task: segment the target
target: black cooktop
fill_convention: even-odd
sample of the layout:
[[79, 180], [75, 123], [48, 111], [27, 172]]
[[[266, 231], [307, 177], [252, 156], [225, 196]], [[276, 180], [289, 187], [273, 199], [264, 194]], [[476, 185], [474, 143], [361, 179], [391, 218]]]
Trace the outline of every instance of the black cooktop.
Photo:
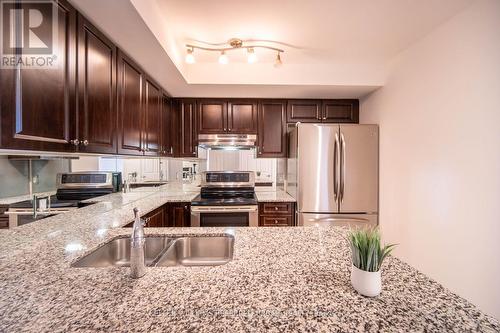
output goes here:
[[[64, 208], [79, 207], [79, 201], [77, 200], [59, 200], [56, 195], [52, 195], [50, 198], [51, 201], [50, 206], [52, 208]], [[9, 208], [30, 209], [34, 206], [33, 205], [32, 200], [26, 200], [9, 205]]]
[[195, 197], [191, 203], [191, 205], [196, 206], [212, 206], [251, 205], [257, 205], [257, 202], [254, 190], [254, 188], [248, 188], [202, 188], [201, 193], [196, 197]]

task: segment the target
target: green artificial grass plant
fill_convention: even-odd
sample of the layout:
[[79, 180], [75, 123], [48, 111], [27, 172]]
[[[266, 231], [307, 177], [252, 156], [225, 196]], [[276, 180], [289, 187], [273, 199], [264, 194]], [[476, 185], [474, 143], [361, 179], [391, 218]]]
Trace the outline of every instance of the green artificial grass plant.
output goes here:
[[361, 270], [372, 272], [378, 272], [384, 260], [391, 252], [396, 245], [397, 244], [393, 244], [381, 246], [380, 235], [378, 228], [372, 229], [363, 229], [350, 231], [348, 237], [352, 253], [352, 261], [353, 265]]

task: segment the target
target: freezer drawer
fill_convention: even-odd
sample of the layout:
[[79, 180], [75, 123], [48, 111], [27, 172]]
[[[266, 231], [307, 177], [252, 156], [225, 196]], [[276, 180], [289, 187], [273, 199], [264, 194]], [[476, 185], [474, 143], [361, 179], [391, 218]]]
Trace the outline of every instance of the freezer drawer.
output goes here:
[[378, 222], [378, 214], [327, 214], [305, 213], [299, 213], [298, 226], [316, 226], [333, 225], [337, 226], [360, 227], [373, 227], [377, 226]]

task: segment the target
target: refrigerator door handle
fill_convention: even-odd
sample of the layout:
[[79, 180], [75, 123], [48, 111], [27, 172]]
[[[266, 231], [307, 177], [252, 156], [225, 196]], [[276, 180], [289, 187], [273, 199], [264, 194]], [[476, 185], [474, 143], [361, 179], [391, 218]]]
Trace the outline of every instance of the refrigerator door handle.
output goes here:
[[339, 198], [339, 185], [340, 187], [339, 177], [340, 165], [339, 167], [340, 157], [340, 150], [339, 137], [338, 133], [335, 133], [334, 155], [334, 197], [335, 203], [337, 203]]
[[329, 217], [325, 218], [309, 219], [308, 222], [341, 222], [345, 221], [362, 222], [370, 222], [370, 220], [365, 218], [356, 218], [352, 217], [344, 218], [340, 218]]
[[340, 162], [340, 189], [339, 193], [340, 197], [340, 202], [342, 203], [343, 202], [345, 186], [345, 171], [346, 149], [345, 138], [343, 133], [341, 133], [340, 138], [341, 151]]

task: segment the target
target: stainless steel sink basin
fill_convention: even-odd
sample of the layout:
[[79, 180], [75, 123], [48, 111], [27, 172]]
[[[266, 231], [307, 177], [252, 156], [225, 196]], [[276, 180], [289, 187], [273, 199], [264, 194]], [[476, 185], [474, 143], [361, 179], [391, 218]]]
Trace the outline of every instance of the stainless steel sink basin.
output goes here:
[[232, 260], [233, 256], [234, 240], [233, 236], [225, 235], [227, 236], [208, 237], [204, 236], [196, 237], [187, 237], [177, 238], [158, 261], [156, 266], [213, 266], [225, 264]]
[[[222, 236], [210, 236], [184, 237], [176, 238], [172, 236], [166, 237], [146, 237], [145, 244], [145, 260], [146, 266], [157, 266], [161, 267], [170, 266], [209, 266], [222, 265], [232, 260], [234, 243], [234, 237], [229, 235]], [[115, 239], [105, 244], [89, 254], [73, 263], [71, 267], [126, 267], [130, 266], [130, 237]]]
[[[131, 248], [130, 241], [130, 237], [119, 238], [105, 244], [89, 254], [72, 264], [72, 267], [109, 267], [113, 266], [126, 267], [130, 266], [130, 254]], [[145, 261], [147, 266], [153, 265], [157, 259], [161, 256], [166, 248], [172, 243], [173, 239], [164, 237], [146, 237], [145, 244]]]

